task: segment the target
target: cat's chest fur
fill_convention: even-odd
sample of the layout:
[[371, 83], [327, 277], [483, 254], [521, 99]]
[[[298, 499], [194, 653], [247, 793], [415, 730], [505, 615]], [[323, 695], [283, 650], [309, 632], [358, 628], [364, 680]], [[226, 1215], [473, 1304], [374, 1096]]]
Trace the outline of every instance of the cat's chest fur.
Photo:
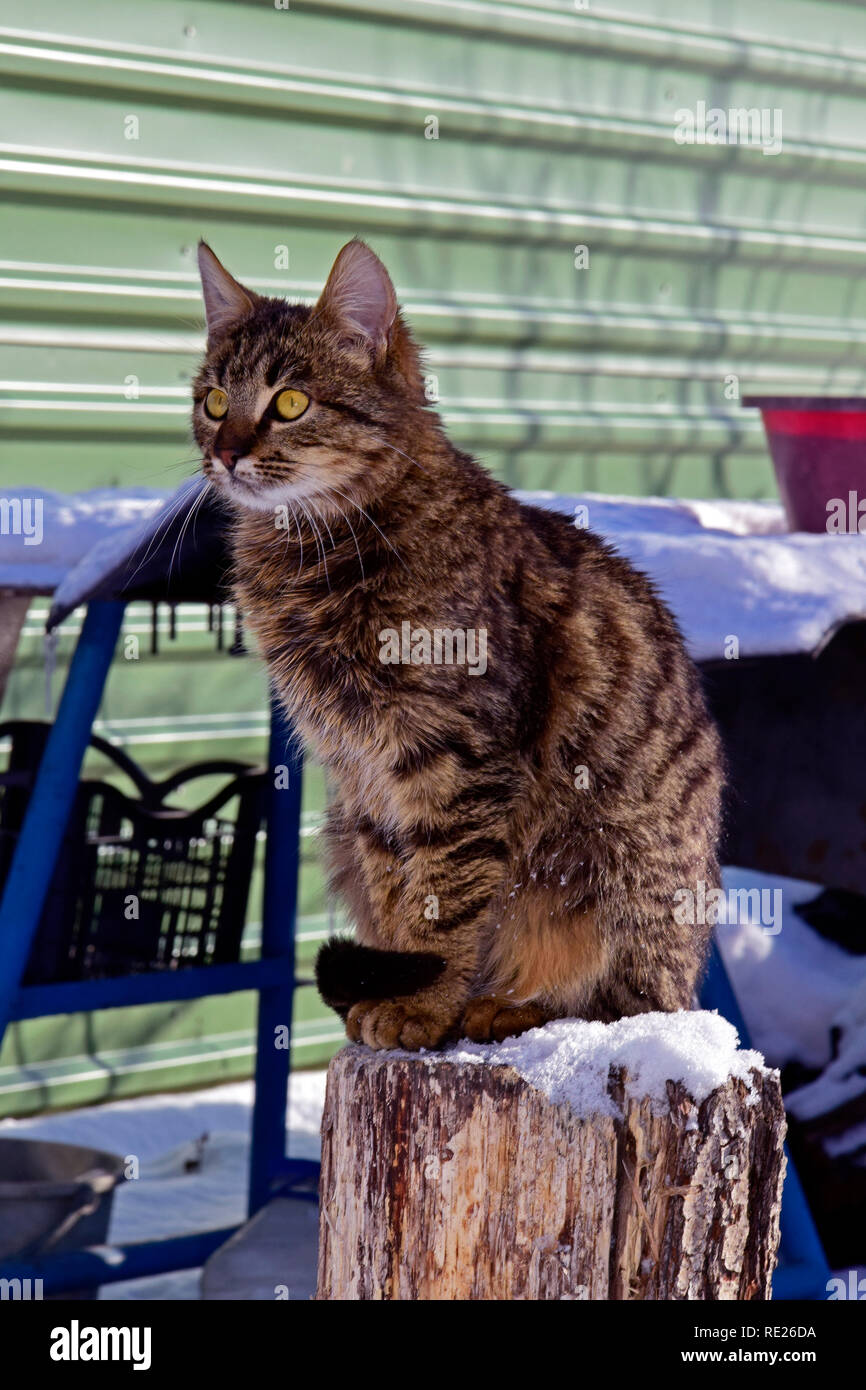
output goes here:
[[[419, 752], [440, 741], [451, 720], [434, 672], [430, 667], [383, 664], [381, 633], [399, 627], [408, 603], [397, 579], [392, 587], [379, 585], [374, 593], [353, 581], [339, 585], [340, 568], [332, 562], [330, 588], [309, 557], [299, 576], [297, 550], [276, 544], [260, 523], [240, 525], [235, 538], [235, 595], [265, 660], [276, 692], [302, 737], [331, 772], [345, 805], [397, 834], [421, 817], [432, 799], [450, 795], [457, 783], [456, 758], [446, 753], [425, 760], [423, 774], [413, 778], [410, 769]], [[413, 615], [427, 608], [418, 594], [412, 604]]]

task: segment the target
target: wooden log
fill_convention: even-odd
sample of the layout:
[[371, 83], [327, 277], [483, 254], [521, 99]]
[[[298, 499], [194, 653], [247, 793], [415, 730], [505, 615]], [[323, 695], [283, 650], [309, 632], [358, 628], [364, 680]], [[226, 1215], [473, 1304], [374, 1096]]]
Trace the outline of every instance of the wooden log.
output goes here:
[[697, 1104], [679, 1083], [667, 1082], [667, 1106], [629, 1095], [624, 1071], [611, 1069], [607, 1087], [619, 1115], [578, 1116], [567, 1103], [555, 1104], [507, 1066], [483, 1065], [346, 1047], [330, 1063], [323, 1126], [318, 1294], [320, 1300], [768, 1299], [778, 1243], [785, 1121], [777, 1074], [752, 1069], [750, 1085], [732, 1077]]

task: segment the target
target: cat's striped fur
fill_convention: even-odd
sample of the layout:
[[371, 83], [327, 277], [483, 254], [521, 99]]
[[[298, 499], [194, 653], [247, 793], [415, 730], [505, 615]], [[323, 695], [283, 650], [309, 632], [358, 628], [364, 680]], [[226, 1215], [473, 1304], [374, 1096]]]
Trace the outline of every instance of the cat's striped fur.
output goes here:
[[[721, 783], [719, 744], [675, 622], [646, 579], [599, 539], [558, 514], [523, 506], [447, 438], [424, 397], [419, 359], [384, 267], [362, 242], [345, 246], [314, 310], [256, 296], [235, 282], [206, 247], [200, 251], [210, 340], [195, 386], [194, 427], [207, 474], [234, 505], [235, 592], [286, 709], [327, 767], [336, 795], [327, 831], [333, 885], [344, 898], [366, 952], [343, 943], [324, 947], [318, 967], [322, 995], [344, 1016], [349, 1036], [375, 1046], [431, 1047], [454, 1035], [497, 1039], [562, 1014], [606, 1020], [647, 1010], [689, 1008], [705, 950], [707, 928], [676, 922], [676, 890], [717, 885], [716, 847]], [[383, 664], [381, 633], [410, 628], [487, 630], [487, 669], [483, 675], [457, 664]], [[312, 404], [290, 424], [275, 420], [269, 402], [285, 387], [303, 391]], [[207, 419], [202, 402], [214, 385], [226, 391], [229, 411], [220, 423]]]

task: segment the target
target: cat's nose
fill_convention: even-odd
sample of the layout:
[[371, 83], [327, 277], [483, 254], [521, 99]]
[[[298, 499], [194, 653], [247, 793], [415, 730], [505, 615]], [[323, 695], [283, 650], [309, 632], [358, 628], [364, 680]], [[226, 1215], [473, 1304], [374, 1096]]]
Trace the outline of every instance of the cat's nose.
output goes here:
[[222, 448], [217, 451], [217, 456], [228, 472], [232, 473], [235, 467], [242, 455], [240, 451], [234, 448]]

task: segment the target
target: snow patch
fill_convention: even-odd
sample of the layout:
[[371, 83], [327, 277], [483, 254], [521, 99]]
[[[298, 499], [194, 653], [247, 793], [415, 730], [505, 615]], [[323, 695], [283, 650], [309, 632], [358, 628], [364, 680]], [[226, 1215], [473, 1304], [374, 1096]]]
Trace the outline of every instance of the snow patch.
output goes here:
[[739, 1049], [735, 1027], [713, 1011], [681, 1011], [674, 1013], [647, 1013], [608, 1024], [571, 1019], [558, 1020], [497, 1044], [458, 1043], [441, 1053], [424, 1053], [424, 1060], [513, 1067], [523, 1079], [556, 1103], [566, 1103], [581, 1117], [602, 1113], [618, 1119], [619, 1113], [607, 1090], [610, 1067], [626, 1069], [626, 1093], [634, 1099], [648, 1097], [656, 1114], [669, 1110], [666, 1082], [680, 1081], [698, 1105], [731, 1077], [742, 1079], [752, 1091], [751, 1069], [767, 1073], [763, 1057], [755, 1051]]
[[66, 495], [40, 487], [3, 489], [3, 498], [9, 500], [39, 498], [43, 505], [43, 540], [39, 546], [25, 546], [22, 535], [0, 533], [0, 585], [45, 592], [56, 588], [73, 569], [98, 546], [107, 547], [82, 573], [81, 593], [86, 593], [91, 580], [98, 580], [102, 571], [107, 572], [116, 555], [121, 560], [136, 543], [139, 535], [161, 509], [167, 497], [165, 493], [143, 488], [103, 489]]
[[789, 532], [783, 509], [778, 503], [620, 497], [588, 493], [570, 496], [536, 492], [515, 493], [521, 501], [575, 516], [578, 508], [585, 508], [587, 525], [652, 578], [677, 619], [694, 660], [723, 658], [728, 636], [738, 637], [740, 657], [815, 650], [829, 633], [850, 618], [866, 615], [866, 549], [860, 535], [826, 535]]
[[831, 1028], [853, 1026], [843, 1013], [856, 988], [866, 991], [866, 956], [853, 956], [832, 941], [824, 939], [796, 914], [795, 907], [816, 897], [821, 890], [817, 884], [760, 873], [756, 870], [730, 867], [722, 871], [725, 889], [778, 889], [782, 896], [781, 930], [771, 935], [759, 922], [744, 918], [716, 928], [715, 936], [735, 994], [740, 1005], [752, 1041], [774, 1067], [796, 1059], [808, 1066], [823, 1067], [831, 1060]]
[[[789, 1094], [786, 1101], [791, 1112], [801, 1121], [807, 1122], [836, 1109], [866, 1094], [866, 980], [862, 979], [834, 1016], [833, 1026], [838, 1033], [836, 1054], [818, 1077], [812, 1082]], [[863, 967], [863, 958], [854, 958], [858, 967]]]
[[[3, 1137], [24, 1137], [87, 1145], [139, 1160], [140, 1177], [121, 1182], [115, 1191], [108, 1240], [116, 1244], [162, 1238], [239, 1224], [246, 1219], [250, 1127], [254, 1094], [252, 1081], [239, 1081], [198, 1091], [151, 1095], [25, 1118], [0, 1120]], [[326, 1072], [293, 1072], [290, 1083], [287, 1146], [292, 1157], [319, 1159], [319, 1132], [324, 1099]], [[182, 1272], [104, 1286], [101, 1297], [108, 1299], [197, 1299], [199, 1271]], [[189, 1170], [187, 1161], [198, 1153], [202, 1134], [207, 1133], [199, 1167]]]

